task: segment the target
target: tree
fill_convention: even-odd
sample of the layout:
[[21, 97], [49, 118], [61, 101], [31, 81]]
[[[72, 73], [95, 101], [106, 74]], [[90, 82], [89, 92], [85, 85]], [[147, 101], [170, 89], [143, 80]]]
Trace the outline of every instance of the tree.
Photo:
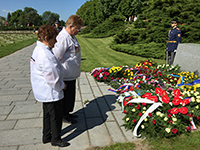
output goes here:
[[10, 11], [9, 13], [8, 11], [7, 18], [7, 22], [9, 22], [11, 17]]
[[60, 18], [59, 14], [53, 13], [50, 11], [46, 11], [42, 14], [43, 24], [55, 25], [54, 24], [56, 20], [59, 20], [59, 16]]
[[12, 13], [11, 16], [9, 24], [13, 24], [12, 25], [15, 23], [18, 24], [19, 22], [19, 17], [23, 14], [22, 10], [19, 10], [18, 8], [18, 10]]

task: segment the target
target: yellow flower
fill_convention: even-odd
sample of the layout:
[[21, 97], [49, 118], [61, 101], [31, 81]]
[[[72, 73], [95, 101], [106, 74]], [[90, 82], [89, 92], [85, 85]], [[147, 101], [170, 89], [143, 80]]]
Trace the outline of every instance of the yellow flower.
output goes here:
[[146, 118], [144, 119], [145, 123], [148, 119]]
[[166, 117], [165, 116], [164, 121], [167, 121], [169, 119]]
[[191, 101], [194, 103], [195, 102], [195, 98], [193, 97], [191, 97]]
[[129, 120], [129, 118], [126, 118], [127, 123]]
[[172, 119], [174, 122], [177, 121], [177, 120], [178, 119], [173, 117]]
[[144, 129], [146, 127], [143, 125], [141, 125], [141, 128]]
[[132, 112], [135, 112], [136, 111], [134, 107], [132, 110]]
[[166, 128], [165, 130], [168, 134], [170, 132], [170, 128]]
[[194, 108], [199, 109], [199, 106], [198, 105]]

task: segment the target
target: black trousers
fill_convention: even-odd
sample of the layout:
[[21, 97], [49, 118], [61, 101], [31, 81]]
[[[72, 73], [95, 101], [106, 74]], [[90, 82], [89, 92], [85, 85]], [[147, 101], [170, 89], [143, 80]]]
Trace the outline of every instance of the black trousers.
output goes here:
[[65, 118], [68, 118], [69, 116], [69, 112], [72, 112], [74, 108], [75, 101], [76, 87], [76, 80], [71, 80], [73, 81], [64, 81], [67, 85], [66, 91], [65, 89], [64, 92], [63, 109], [63, 114]]
[[173, 64], [176, 53], [177, 52], [168, 52], [168, 62], [170, 66]]
[[47, 141], [47, 140], [51, 139], [51, 143], [55, 143], [57, 141], [61, 139], [62, 120], [63, 119], [62, 102], [64, 100], [58, 100], [60, 101], [53, 102], [43, 103], [43, 142]]

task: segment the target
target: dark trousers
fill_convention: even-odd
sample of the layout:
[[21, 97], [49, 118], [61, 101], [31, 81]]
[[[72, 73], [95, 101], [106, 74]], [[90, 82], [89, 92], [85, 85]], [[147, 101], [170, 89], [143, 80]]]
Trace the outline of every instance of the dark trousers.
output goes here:
[[62, 100], [58, 100], [60, 101], [53, 102], [43, 103], [43, 142], [47, 141], [47, 140], [51, 139], [51, 143], [55, 143], [57, 141], [61, 139], [62, 120], [63, 118], [62, 104]]
[[67, 86], [66, 90], [64, 90], [64, 94], [63, 107], [63, 114], [65, 118], [68, 118], [69, 116], [69, 112], [72, 112], [74, 108], [75, 101], [76, 87], [76, 80], [71, 80], [73, 81], [63, 81], [65, 82]]
[[168, 52], [168, 64], [171, 66], [173, 64], [176, 53], [177, 52]]

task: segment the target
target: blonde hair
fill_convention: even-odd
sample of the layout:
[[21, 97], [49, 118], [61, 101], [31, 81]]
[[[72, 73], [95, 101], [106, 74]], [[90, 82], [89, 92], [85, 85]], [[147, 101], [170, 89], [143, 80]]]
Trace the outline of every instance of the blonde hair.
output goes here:
[[66, 27], [68, 27], [70, 25], [74, 26], [81, 25], [82, 26], [83, 25], [83, 21], [81, 17], [77, 15], [71, 15], [66, 22]]

